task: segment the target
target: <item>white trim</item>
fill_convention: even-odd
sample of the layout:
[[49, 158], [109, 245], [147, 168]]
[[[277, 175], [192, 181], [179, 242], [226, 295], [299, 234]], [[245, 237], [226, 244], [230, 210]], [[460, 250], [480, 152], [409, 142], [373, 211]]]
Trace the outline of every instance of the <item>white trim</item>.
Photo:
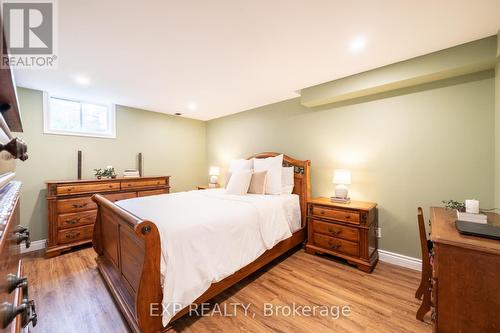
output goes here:
[[26, 246], [24, 244], [20, 245], [20, 251], [22, 254], [25, 253], [41, 250], [45, 249], [47, 240], [45, 239], [41, 239], [43, 240], [32, 241], [29, 248], [26, 248]]
[[400, 266], [419, 271], [421, 271], [422, 263], [421, 259], [419, 259], [383, 250], [378, 250], [379, 254], [379, 260], [385, 262]]

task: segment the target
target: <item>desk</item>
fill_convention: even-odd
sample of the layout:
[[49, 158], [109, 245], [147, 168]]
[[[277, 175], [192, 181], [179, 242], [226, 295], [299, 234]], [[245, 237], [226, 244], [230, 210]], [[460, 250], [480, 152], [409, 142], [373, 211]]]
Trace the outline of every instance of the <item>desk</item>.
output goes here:
[[[431, 239], [434, 244], [433, 254], [432, 293], [434, 328], [434, 332], [444, 333], [449, 332], [500, 332], [500, 241], [472, 236], [461, 235], [455, 227], [456, 211], [433, 207], [431, 211]], [[488, 214], [488, 223], [500, 226], [500, 216], [496, 214]]]

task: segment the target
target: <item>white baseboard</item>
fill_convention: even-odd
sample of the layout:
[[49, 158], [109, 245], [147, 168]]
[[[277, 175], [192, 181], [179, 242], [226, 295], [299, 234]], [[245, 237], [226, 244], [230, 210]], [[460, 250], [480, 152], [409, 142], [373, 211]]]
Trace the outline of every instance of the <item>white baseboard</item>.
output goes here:
[[421, 271], [422, 263], [421, 259], [419, 259], [387, 251], [383, 250], [378, 250], [379, 254], [379, 260], [385, 262], [400, 266], [419, 271]]
[[41, 239], [43, 240], [32, 241], [29, 248], [26, 248], [26, 246], [24, 244], [20, 245], [20, 252], [22, 253], [26, 253], [41, 250], [45, 249], [46, 245], [46, 239]]

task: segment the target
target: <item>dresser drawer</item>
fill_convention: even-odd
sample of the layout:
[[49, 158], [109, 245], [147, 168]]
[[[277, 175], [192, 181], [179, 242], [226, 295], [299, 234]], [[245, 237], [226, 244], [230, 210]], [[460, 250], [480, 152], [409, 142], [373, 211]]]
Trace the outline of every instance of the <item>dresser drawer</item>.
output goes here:
[[153, 195], [157, 195], [169, 193], [168, 189], [162, 189], [158, 190], [154, 190], [142, 191], [137, 192], [138, 197], [149, 196]]
[[87, 240], [91, 240], [93, 232], [93, 225], [88, 225], [84, 226], [74, 228], [65, 229], [58, 231], [57, 238], [58, 244], [71, 243]]
[[313, 224], [313, 231], [319, 233], [325, 234], [326, 235], [343, 239], [355, 242], [359, 242], [359, 230], [355, 228], [345, 226], [338, 224], [326, 222], [315, 220], [311, 223]]
[[56, 191], [57, 195], [67, 195], [83, 193], [91, 193], [100, 192], [113, 191], [120, 190], [120, 183], [116, 181], [114, 182], [108, 182], [85, 184], [60, 185], [57, 186]]
[[151, 187], [162, 186], [166, 186], [167, 184], [167, 180], [165, 179], [150, 179], [148, 180], [138, 180], [122, 181], [121, 184], [121, 188], [124, 189], [144, 188]]
[[72, 228], [74, 227], [91, 224], [95, 223], [97, 211], [92, 209], [91, 211], [87, 211], [75, 213], [62, 214], [58, 215], [58, 229]]
[[333, 251], [353, 256], [359, 256], [359, 244], [345, 240], [324, 235], [318, 233], [314, 233], [313, 237], [314, 241], [313, 240], [314, 244], [322, 248]]
[[314, 206], [312, 210], [313, 216], [317, 217], [328, 218], [343, 222], [354, 223], [359, 224], [360, 219], [359, 212], [331, 208], [319, 206]]
[[63, 199], [57, 200], [57, 213], [69, 213], [97, 209], [97, 205], [92, 201], [90, 196], [86, 197], [67, 199]]
[[113, 202], [120, 201], [118, 200], [123, 200], [137, 197], [136, 192], [124, 192], [126, 193], [123, 193], [109, 194], [103, 196], [107, 198], [107, 199]]

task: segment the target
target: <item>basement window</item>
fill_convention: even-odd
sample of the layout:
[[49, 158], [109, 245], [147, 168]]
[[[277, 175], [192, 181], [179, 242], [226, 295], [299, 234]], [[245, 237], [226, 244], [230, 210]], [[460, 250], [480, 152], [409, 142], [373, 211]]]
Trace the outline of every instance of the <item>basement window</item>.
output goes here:
[[94, 103], [87, 102], [51, 96], [47, 93], [44, 93], [44, 105], [43, 109], [44, 119], [44, 133], [49, 134], [69, 135], [93, 137], [108, 138], [116, 138], [115, 115], [115, 109], [114, 105]]

